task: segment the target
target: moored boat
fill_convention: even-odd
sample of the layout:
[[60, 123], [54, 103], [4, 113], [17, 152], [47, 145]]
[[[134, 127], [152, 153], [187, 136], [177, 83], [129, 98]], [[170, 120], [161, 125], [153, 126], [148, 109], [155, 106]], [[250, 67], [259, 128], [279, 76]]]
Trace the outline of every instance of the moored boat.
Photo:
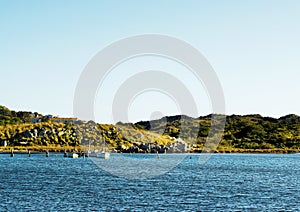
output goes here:
[[80, 156], [76, 153], [67, 153], [67, 157], [70, 158], [77, 158]]
[[110, 153], [108, 152], [102, 151], [98, 151], [96, 150], [91, 152], [90, 150], [88, 153], [88, 157], [93, 157], [98, 158], [109, 159], [110, 157]]
[[109, 159], [110, 157], [110, 153], [108, 152], [101, 152], [97, 154], [97, 158]]

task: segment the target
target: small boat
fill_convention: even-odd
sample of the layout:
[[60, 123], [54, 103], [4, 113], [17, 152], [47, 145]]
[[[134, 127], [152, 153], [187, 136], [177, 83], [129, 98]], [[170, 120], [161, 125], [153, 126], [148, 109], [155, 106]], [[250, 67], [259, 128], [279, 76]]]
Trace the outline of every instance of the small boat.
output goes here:
[[100, 147], [100, 149], [94, 149], [93, 151], [89, 150], [91, 149], [90, 145], [90, 141], [89, 144], [88, 150], [86, 155], [89, 157], [97, 158], [108, 159], [110, 158], [110, 153], [107, 151], [106, 144], [105, 140], [100, 141], [105, 144], [103, 145], [105, 146]]
[[77, 158], [80, 156], [76, 153], [67, 153], [67, 157], [70, 158]]
[[110, 157], [110, 153], [108, 152], [100, 151], [94, 150], [96, 151], [91, 151], [93, 152], [89, 151], [88, 153], [88, 157], [100, 158], [105, 159], [109, 159]]
[[101, 152], [97, 154], [97, 158], [109, 159], [110, 157], [110, 153], [108, 152]]

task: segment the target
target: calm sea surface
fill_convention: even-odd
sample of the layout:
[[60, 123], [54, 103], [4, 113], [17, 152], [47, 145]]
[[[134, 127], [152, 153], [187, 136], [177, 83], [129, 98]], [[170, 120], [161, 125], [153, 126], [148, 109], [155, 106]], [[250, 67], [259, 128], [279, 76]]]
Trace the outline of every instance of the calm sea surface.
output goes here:
[[[65, 158], [61, 155], [52, 154], [48, 159], [43, 155], [33, 155], [29, 158], [25, 155], [15, 155], [14, 159], [6, 155], [0, 155], [0, 211], [29, 211], [33, 210], [70, 211], [84, 211], [88, 210], [105, 211], [131, 210], [136, 211], [156, 211], [160, 210], [177, 211], [184, 211], [241, 210], [245, 211], [270, 210], [274, 211], [289, 210], [300, 211], [300, 155], [296, 154], [284, 155], [226, 154], [215, 154], [205, 165], [200, 165], [198, 159], [200, 155], [192, 155], [192, 159], [188, 157], [172, 170], [165, 174], [154, 178], [142, 180], [130, 180], [113, 176], [97, 167], [90, 159], [73, 159]], [[112, 155], [117, 163], [122, 163], [122, 159], [118, 160], [117, 156]], [[144, 155], [134, 155], [138, 159], [143, 160]], [[151, 160], [158, 160], [154, 156]]]

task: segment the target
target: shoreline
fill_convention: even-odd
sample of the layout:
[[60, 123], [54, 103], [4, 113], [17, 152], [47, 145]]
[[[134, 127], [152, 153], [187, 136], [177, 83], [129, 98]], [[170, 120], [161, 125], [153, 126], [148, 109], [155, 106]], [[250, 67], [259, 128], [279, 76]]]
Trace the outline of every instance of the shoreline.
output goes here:
[[[204, 151], [201, 149], [196, 149], [186, 152], [167, 152], [167, 154], [198, 154], [202, 153], [213, 154], [269, 154], [291, 154], [300, 153], [300, 149], [252, 149], [226, 148], [221, 148], [214, 151]], [[82, 152], [86, 151], [86, 149], [81, 147], [76, 147], [76, 148], [69, 146], [30, 146], [26, 147], [22, 146], [8, 146], [4, 147], [0, 147], [0, 154], [10, 154], [12, 150], [14, 154], [28, 154], [28, 150], [32, 154], [39, 154], [47, 152], [53, 153], [76, 152]], [[132, 154], [157, 154], [157, 153], [139, 152], [132, 152]], [[131, 154], [130, 152], [119, 152], [114, 150], [110, 151], [119, 154]], [[165, 154], [163, 153], [158, 153], [159, 154]]]

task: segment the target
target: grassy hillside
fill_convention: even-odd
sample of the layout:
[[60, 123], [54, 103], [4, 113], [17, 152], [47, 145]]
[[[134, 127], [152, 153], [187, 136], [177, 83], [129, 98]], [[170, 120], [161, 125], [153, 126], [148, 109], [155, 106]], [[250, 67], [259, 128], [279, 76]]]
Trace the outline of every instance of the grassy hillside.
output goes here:
[[[219, 149], [293, 149], [297, 150], [300, 149], [300, 117], [296, 115], [288, 115], [277, 119], [269, 117], [263, 117], [260, 115], [248, 115], [242, 116], [236, 115], [226, 116], [226, 123]], [[159, 120], [148, 122], [141, 122], [134, 124], [139, 128], [150, 130], [149, 126], [151, 126], [152, 131], [160, 131], [165, 128], [164, 135], [167, 135], [175, 137], [180, 136], [186, 143], [196, 143], [197, 148], [201, 148], [205, 142], [209, 132], [210, 132], [211, 120], [211, 116], [207, 116], [196, 118], [192, 118], [184, 116], [174, 116], [172, 117], [167, 117], [167, 124], [165, 124], [163, 120]], [[213, 136], [215, 132], [211, 132]]]
[[[218, 148], [219, 152], [259, 152], [262, 150], [265, 152], [277, 152], [300, 151], [300, 117], [296, 115], [288, 115], [277, 119], [269, 117], [263, 117], [259, 115], [248, 115], [244, 116], [234, 115], [226, 117], [226, 122], [224, 133], [219, 135], [215, 131], [210, 131], [211, 121], [211, 115], [197, 118], [193, 118], [185, 116], [177, 116], [165, 117], [161, 119], [152, 121], [143, 121], [136, 123], [117, 123], [116, 125], [98, 124], [92, 121], [88, 122], [79, 121], [74, 124], [69, 124], [45, 122], [35, 124], [28, 122], [28, 116], [29, 112], [14, 112], [5, 107], [0, 106], [0, 143], [6, 143], [10, 146], [18, 147], [22, 146], [27, 148], [40, 146], [44, 148], [51, 147], [60, 149], [69, 148], [87, 148], [87, 146], [94, 148], [98, 148], [103, 145], [119, 152], [163, 152], [169, 146], [177, 142], [179, 137], [190, 147], [192, 152], [196, 152], [201, 151], [205, 143], [209, 132], [212, 140], [216, 136], [222, 136], [221, 142]], [[215, 126], [221, 128], [222, 124], [217, 121]]]

